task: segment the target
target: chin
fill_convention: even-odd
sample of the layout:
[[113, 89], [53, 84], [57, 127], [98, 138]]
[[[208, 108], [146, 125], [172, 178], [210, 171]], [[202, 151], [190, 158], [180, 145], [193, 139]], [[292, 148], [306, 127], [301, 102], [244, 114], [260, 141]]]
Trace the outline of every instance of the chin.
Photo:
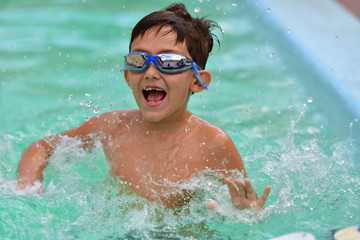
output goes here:
[[141, 110], [142, 115], [143, 119], [149, 122], [160, 122], [165, 119], [165, 116], [162, 114], [158, 112], [152, 111]]

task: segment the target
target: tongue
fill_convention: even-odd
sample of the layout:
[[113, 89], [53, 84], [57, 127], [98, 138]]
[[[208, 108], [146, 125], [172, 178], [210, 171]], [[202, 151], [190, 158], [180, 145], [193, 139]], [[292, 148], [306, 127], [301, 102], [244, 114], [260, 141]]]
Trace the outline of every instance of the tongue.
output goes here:
[[157, 102], [162, 100], [165, 96], [165, 92], [161, 91], [149, 91], [148, 93], [147, 100], [150, 102]]

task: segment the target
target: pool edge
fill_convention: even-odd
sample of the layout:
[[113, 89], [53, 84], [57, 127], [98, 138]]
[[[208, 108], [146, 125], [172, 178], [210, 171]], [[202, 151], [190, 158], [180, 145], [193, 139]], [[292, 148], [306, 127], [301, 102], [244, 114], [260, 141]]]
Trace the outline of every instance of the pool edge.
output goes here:
[[[275, 44], [286, 56], [288, 62], [298, 70], [298, 74], [303, 74], [304, 69], [310, 70], [311, 76], [301, 77], [309, 94], [314, 97], [314, 102], [325, 115], [336, 132], [340, 135], [350, 135], [356, 138], [360, 137], [360, 85], [359, 81], [360, 75], [360, 70], [357, 66], [360, 62], [360, 48], [356, 48], [356, 43], [360, 41], [360, 21], [341, 4], [333, 0], [324, 1], [320, 0], [306, 1], [287, 0], [283, 1], [279, 0], [275, 1], [265, 0], [259, 3], [249, 0], [245, 2], [254, 13], [262, 22]], [[341, 107], [336, 107], [340, 103]]]

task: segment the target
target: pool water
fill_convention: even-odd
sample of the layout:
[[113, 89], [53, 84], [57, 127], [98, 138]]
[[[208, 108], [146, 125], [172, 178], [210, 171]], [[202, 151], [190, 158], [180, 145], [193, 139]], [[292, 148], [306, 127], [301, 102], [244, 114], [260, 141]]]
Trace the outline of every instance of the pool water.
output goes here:
[[88, 153], [80, 149], [75, 141], [55, 153], [45, 173], [44, 183], [45, 193], [38, 195], [35, 188], [24, 191], [16, 190], [16, 170], [22, 151], [32, 142], [47, 135], [74, 127], [94, 115], [117, 109], [137, 108], [132, 95], [118, 71], [122, 63], [122, 56], [127, 53], [131, 29], [141, 17], [150, 12], [167, 6], [171, 1], [63, 1], [40, 1], [1, 1], [0, 6], [0, 178], [0, 239], [256, 239], [267, 239], [294, 231], [312, 232], [318, 239], [330, 239], [334, 230], [358, 224], [360, 214], [359, 137], [352, 135], [350, 125], [348, 136], [339, 136], [318, 108], [313, 97], [306, 92], [301, 79], [284, 58], [284, 54], [263, 30], [256, 16], [240, 1], [183, 1], [193, 14], [208, 15], [222, 26], [224, 34], [218, 33], [222, 42], [220, 48], [216, 45], [207, 66], [214, 76], [209, 91], [193, 95], [189, 105], [191, 111], [223, 129], [232, 137], [242, 156], [249, 176], [259, 193], [270, 183], [273, 188], [264, 211], [259, 213], [249, 210], [235, 211], [229, 206], [224, 207], [217, 214], [206, 209], [207, 201], [213, 200], [229, 205], [228, 189], [216, 180], [213, 173], [202, 173], [181, 184], [182, 189], [203, 189], [188, 205], [175, 211], [167, 209], [156, 203], [146, 201], [132, 193], [119, 179], [109, 176], [104, 154], [100, 151]]

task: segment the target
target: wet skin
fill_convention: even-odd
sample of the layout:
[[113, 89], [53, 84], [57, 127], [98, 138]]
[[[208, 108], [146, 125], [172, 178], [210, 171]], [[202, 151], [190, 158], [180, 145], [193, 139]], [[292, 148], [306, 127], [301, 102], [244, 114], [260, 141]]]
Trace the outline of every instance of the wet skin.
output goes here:
[[[149, 67], [145, 72], [137, 73], [125, 70], [124, 75], [126, 81], [132, 91], [139, 109], [115, 111], [96, 116], [85, 122], [78, 127], [33, 143], [25, 151], [21, 159], [18, 172], [19, 186], [23, 187], [42, 179], [42, 171], [46, 166], [47, 160], [56, 148], [61, 136], [73, 137], [82, 140], [84, 148], [90, 148], [96, 140], [100, 140], [113, 174], [120, 177], [124, 181], [139, 195], [151, 201], [160, 201], [167, 207], [176, 208], [186, 203], [187, 196], [179, 195], [167, 195], [172, 188], [163, 181], [180, 182], [189, 178], [200, 171], [210, 169], [222, 171], [225, 177], [231, 177], [228, 173], [229, 170], [243, 171], [246, 178], [244, 166], [239, 153], [228, 135], [219, 128], [194, 115], [186, 109], [191, 94], [204, 90], [191, 70], [175, 74], [163, 74], [151, 63]], [[152, 28], [142, 36], [137, 37], [133, 42], [131, 48], [132, 52], [145, 52], [153, 55], [165, 52], [173, 52], [191, 58], [185, 43], [176, 43], [176, 34], [165, 27], [158, 31]], [[231, 180], [227, 178], [223, 180], [228, 186], [233, 205], [239, 208], [245, 208], [249, 207], [262, 208], [270, 191], [270, 187], [266, 188], [262, 196], [258, 198], [248, 179], [243, 183], [237, 180]], [[212, 77], [208, 71], [200, 70], [200, 74], [208, 85]], [[216, 210], [217, 204], [211, 203], [208, 208]]]

